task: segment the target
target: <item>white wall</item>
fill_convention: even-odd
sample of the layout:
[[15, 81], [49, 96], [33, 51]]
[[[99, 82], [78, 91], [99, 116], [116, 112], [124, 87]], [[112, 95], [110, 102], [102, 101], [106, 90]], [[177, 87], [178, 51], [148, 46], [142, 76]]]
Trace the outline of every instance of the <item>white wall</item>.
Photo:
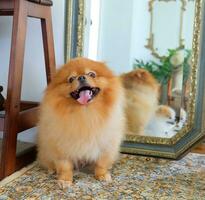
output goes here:
[[[28, 24], [26, 44], [26, 48], [24, 65], [23, 80], [22, 95], [22, 99], [28, 100], [32, 100], [37, 101], [41, 99], [44, 90], [46, 86], [45, 68], [43, 52], [42, 39], [40, 21], [36, 19], [29, 19]], [[12, 17], [2, 17], [1, 15], [0, 20], [0, 85], [4, 85], [4, 96], [6, 90], [8, 71], [10, 47], [11, 39]], [[54, 38], [55, 46], [56, 60], [57, 66], [63, 65], [64, 61], [64, 4], [64, 0], [53, 0], [54, 4], [53, 9], [52, 7], [53, 22]], [[26, 138], [24, 133], [23, 135], [22, 133], [20, 138], [24, 140], [34, 140], [35, 138], [34, 134], [32, 134], [36, 132], [35, 129], [26, 134]]]
[[189, 50], [192, 46], [192, 42], [194, 27], [194, 23], [190, 24], [190, 22], [192, 22], [194, 18], [195, 8], [195, 3], [194, 1], [190, 1], [187, 5], [187, 9], [184, 16], [184, 23], [183, 30], [182, 34], [186, 42], [185, 43], [185, 48], [189, 48]]
[[[97, 60], [104, 61], [117, 73], [121, 73], [123, 72], [132, 70], [133, 66], [133, 63], [136, 58], [146, 60], [154, 59], [150, 53], [150, 51], [145, 48], [146, 42], [149, 35], [149, 28], [150, 16], [148, 12], [148, 0], [143, 1], [131, 0], [121, 0], [119, 4], [119, 0], [101, 0], [100, 19], [99, 37], [98, 50], [98, 55]], [[92, 38], [89, 39], [92, 40]]]
[[[175, 2], [159, 2], [154, 4], [154, 11], [153, 13], [154, 17], [153, 26], [153, 30], [155, 42], [155, 48], [158, 48], [160, 55], [167, 55], [167, 49], [173, 49], [178, 47], [179, 43], [179, 38], [181, 1]], [[147, 43], [147, 38], [149, 37], [150, 27], [150, 14], [148, 11], [148, 0], [140, 1], [134, 0], [132, 24], [131, 55], [131, 62], [132, 64], [135, 58], [145, 60], [145, 61], [156, 60], [151, 54], [149, 49], [145, 48], [145, 46]], [[187, 5], [186, 10], [184, 14], [184, 25], [182, 30], [182, 35], [185, 40], [185, 48], [192, 48], [193, 29], [194, 13], [194, 2], [188, 2]]]
[[[100, 16], [99, 35], [97, 58], [98, 60], [106, 62], [116, 73], [119, 73], [132, 70], [135, 58], [140, 59], [147, 60], [152, 59], [152, 57], [149, 50], [145, 49], [145, 45], [149, 34], [149, 27], [150, 17], [148, 13], [148, 0], [141, 1], [137, 0], [119, 0], [101, 0]], [[92, 46], [92, 43], [94, 43], [92, 33], [93, 29], [91, 25], [90, 30], [90, 47], [86, 46], [85, 51]], [[92, 59], [97, 59], [94, 57], [90, 56], [88, 57]], [[86, 33], [86, 40], [88, 36]], [[87, 56], [87, 54], [84, 55]]]
[[[150, 26], [150, 14], [148, 11], [148, 4], [149, 0], [101, 0], [101, 6], [99, 35], [98, 60], [104, 61], [117, 73], [123, 72], [131, 70], [135, 59], [141, 59], [145, 61], [156, 60], [151, 54], [151, 51], [146, 48], [147, 40], [149, 38]], [[180, 17], [181, 1], [167, 3], [159, 2], [154, 4], [154, 19], [153, 26], [154, 24], [155, 41], [156, 47], [161, 47], [160, 50], [165, 56], [168, 48], [177, 48], [178, 44], [179, 30], [179, 25]], [[183, 37], [185, 38], [185, 48], [191, 48], [192, 43], [194, 2], [189, 2], [184, 17]]]
[[148, 2], [147, 0], [143, 1], [140, 1], [134, 0], [133, 8], [132, 13], [133, 13], [132, 18], [132, 26], [131, 33], [132, 31], [131, 40], [130, 47], [131, 45], [130, 58], [130, 68], [134, 67], [133, 66], [133, 63], [135, 59], [141, 59], [147, 61], [148, 61], [153, 58], [149, 51], [145, 46], [147, 42], [147, 39], [149, 35], [149, 29], [150, 17], [148, 11]]
[[133, 0], [121, 0], [119, 4], [119, 0], [101, 0], [101, 12], [100, 27], [98, 56], [98, 60], [105, 61], [112, 69], [118, 73], [123, 71], [128, 68], [129, 68], [130, 64], [130, 54], [131, 32], [130, 32], [132, 25], [132, 14]]

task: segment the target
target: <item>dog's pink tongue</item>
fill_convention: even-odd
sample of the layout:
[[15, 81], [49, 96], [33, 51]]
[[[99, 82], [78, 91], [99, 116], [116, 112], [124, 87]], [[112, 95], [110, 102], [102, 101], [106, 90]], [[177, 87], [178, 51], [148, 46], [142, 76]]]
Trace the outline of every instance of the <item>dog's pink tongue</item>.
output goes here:
[[77, 100], [80, 104], [85, 105], [86, 105], [91, 98], [92, 94], [93, 93], [89, 90], [83, 90], [85, 91], [81, 91], [79, 95], [80, 96]]

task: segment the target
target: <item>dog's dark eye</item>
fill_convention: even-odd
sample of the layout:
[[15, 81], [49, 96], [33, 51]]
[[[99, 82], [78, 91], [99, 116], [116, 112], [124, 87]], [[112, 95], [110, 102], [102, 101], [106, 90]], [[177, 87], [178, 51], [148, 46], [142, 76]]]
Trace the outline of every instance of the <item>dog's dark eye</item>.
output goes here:
[[95, 76], [97, 75], [93, 72], [89, 72], [87, 75], [93, 78], [97, 77]]
[[77, 77], [73, 76], [69, 78], [68, 81], [70, 83], [72, 83], [76, 78]]

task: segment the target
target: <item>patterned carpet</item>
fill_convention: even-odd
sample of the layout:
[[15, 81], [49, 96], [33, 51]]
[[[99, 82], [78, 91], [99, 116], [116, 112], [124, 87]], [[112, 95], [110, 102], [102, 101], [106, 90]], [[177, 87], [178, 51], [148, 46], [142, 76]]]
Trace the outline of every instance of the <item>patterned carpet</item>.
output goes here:
[[35, 163], [29, 167], [18, 172], [0, 183], [0, 200], [32, 200], [36, 199], [47, 200], [80, 200], [87, 199], [106, 200], [115, 200], [120, 199], [135, 200], [139, 199], [150, 200], [167, 199], [172, 200], [176, 199], [179, 200], [183, 199], [188, 200], [205, 200], [205, 156], [197, 154], [190, 154], [178, 161], [173, 161], [162, 159], [144, 157], [128, 155], [121, 155], [119, 160], [112, 169], [112, 173], [113, 181], [110, 183], [105, 183], [95, 180], [92, 174], [87, 174], [83, 172], [75, 172], [74, 181], [74, 185], [66, 190], [61, 190], [58, 186], [55, 179], [57, 177], [53, 174], [50, 174], [41, 168]]

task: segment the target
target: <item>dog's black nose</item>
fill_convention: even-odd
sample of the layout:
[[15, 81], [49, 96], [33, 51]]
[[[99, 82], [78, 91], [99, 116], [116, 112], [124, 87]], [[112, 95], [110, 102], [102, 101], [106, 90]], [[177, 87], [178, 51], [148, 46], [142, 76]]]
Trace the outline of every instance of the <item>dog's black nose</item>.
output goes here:
[[86, 81], [86, 77], [84, 76], [79, 76], [78, 79], [80, 82], [85, 82]]

